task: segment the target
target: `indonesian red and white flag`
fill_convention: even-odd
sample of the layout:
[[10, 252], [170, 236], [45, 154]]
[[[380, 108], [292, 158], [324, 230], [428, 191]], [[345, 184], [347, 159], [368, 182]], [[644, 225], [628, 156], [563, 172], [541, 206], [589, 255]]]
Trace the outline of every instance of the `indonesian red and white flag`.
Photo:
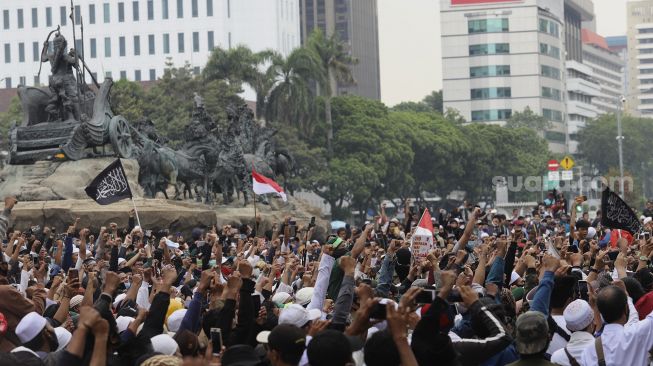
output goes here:
[[418, 257], [426, 257], [433, 247], [433, 230], [434, 230], [431, 216], [429, 210], [426, 208], [411, 238], [411, 244], [413, 256]]
[[254, 193], [259, 195], [264, 194], [273, 193], [278, 195], [284, 200], [282, 201], [287, 201], [287, 197], [283, 189], [273, 180], [262, 175], [258, 173], [254, 170], [252, 170], [253, 185], [253, 189]]

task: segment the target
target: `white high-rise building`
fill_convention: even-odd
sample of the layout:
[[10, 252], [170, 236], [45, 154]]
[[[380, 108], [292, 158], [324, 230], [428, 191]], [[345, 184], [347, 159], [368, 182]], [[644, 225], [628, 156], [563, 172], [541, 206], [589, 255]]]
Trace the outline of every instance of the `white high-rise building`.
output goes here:
[[599, 96], [592, 98], [592, 104], [597, 107], [600, 113], [615, 113], [617, 110], [617, 106], [623, 93], [623, 77], [624, 61], [618, 54], [610, 50], [605, 38], [588, 29], [582, 29], [583, 45], [583, 63], [592, 68], [594, 79], [597, 80], [601, 88]]
[[653, 0], [646, 0], [642, 1], [631, 1], [627, 3], [627, 44], [628, 48], [627, 52], [628, 58], [627, 64], [628, 82], [628, 90], [626, 96], [626, 109], [629, 114], [649, 117], [653, 115]]
[[[230, 48], [243, 43], [254, 51], [272, 49], [286, 55], [300, 45], [299, 0], [75, 0], [74, 12], [76, 45], [91, 70], [98, 75], [100, 82], [104, 75], [119, 79], [139, 81], [154, 80], [162, 75], [168, 58], [178, 67], [188, 62], [196, 73], [201, 71], [214, 47]], [[10, 88], [22, 84], [26, 85], [47, 84], [49, 65], [44, 65], [40, 78], [36, 79], [43, 42], [48, 33], [58, 26], [72, 48], [73, 33], [70, 0], [2, 0], [0, 7], [0, 88]], [[84, 43], [82, 48], [82, 37], [80, 24], [83, 19]], [[87, 74], [87, 83], [92, 81]]]
[[595, 117], [598, 111], [591, 103], [591, 98], [599, 94], [600, 87], [592, 78], [592, 69], [582, 63], [581, 22], [593, 20], [593, 4], [591, 0], [441, 0], [442, 55], [443, 59], [443, 95], [444, 107], [458, 110], [467, 121], [504, 124], [514, 112], [521, 112], [527, 107], [551, 121], [551, 128], [543, 133], [551, 151], [558, 153], [572, 153], [576, 151], [575, 134], [588, 118]]

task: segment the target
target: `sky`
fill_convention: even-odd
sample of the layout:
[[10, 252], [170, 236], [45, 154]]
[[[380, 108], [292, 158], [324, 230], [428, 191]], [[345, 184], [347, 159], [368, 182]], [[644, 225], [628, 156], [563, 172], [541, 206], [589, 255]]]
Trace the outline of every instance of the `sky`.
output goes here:
[[[382, 101], [390, 106], [405, 101], [419, 101], [426, 95], [442, 88], [442, 75], [440, 58], [441, 50], [439, 16], [440, 0], [378, 0], [380, 69], [381, 79], [381, 91]], [[603, 36], [626, 35], [626, 0], [593, 0], [597, 23], [597, 32]]]

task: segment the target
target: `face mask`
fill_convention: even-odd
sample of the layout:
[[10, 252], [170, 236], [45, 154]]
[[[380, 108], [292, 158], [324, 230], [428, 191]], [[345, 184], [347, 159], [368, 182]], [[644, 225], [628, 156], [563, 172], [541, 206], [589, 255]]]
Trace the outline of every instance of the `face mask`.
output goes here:
[[124, 282], [125, 289], [129, 289], [131, 287], [131, 283], [129, 282], [125, 283]]
[[209, 266], [211, 267], [215, 267], [216, 265], [216, 260], [210, 260], [209, 262]]

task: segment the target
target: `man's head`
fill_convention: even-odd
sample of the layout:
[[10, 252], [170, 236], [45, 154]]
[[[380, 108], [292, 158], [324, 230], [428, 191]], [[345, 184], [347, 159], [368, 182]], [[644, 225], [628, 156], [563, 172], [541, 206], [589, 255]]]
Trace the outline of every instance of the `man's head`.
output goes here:
[[550, 304], [551, 308], [558, 308], [558, 309], [566, 307], [569, 303], [575, 299], [575, 294], [577, 293], [578, 285], [578, 279], [573, 276], [566, 275], [561, 277], [555, 277], [554, 282], [554, 286], [553, 290], [551, 294], [551, 299]]
[[350, 343], [343, 333], [331, 329], [327, 329], [319, 333], [312, 339], [307, 348], [307, 355], [311, 366], [339, 366], [354, 365]]
[[281, 312], [278, 319], [279, 324], [288, 324], [293, 325], [299, 328], [304, 328], [309, 326], [313, 320], [318, 319], [321, 315], [321, 311], [318, 309], [313, 309], [309, 310], [298, 304], [291, 304], [293, 305], [286, 306]]
[[44, 317], [35, 312], [30, 312], [21, 319], [16, 328], [15, 333], [24, 346], [34, 351], [53, 352], [58, 348], [58, 341], [54, 329], [47, 321]]
[[578, 239], [581, 240], [586, 238], [588, 233], [588, 229], [590, 225], [589, 221], [585, 220], [586, 219], [577, 220], [576, 227], [578, 231]]
[[629, 314], [626, 291], [614, 285], [603, 287], [597, 296], [597, 307], [603, 318], [606, 323], [625, 324]]
[[400, 356], [391, 334], [388, 330], [376, 331], [367, 341], [364, 348], [364, 360], [367, 365], [384, 366], [392, 366], [401, 364]]
[[301, 329], [295, 326], [287, 324], [282, 324], [275, 327], [269, 334], [267, 340], [267, 356], [272, 366], [290, 365], [294, 366], [298, 365], [300, 361], [305, 348], [306, 339], [305, 332]]
[[516, 349], [519, 354], [524, 356], [535, 355], [545, 352], [549, 343], [547, 319], [542, 313], [535, 311], [529, 311], [519, 316], [516, 322]]
[[341, 238], [344, 239], [346, 239], [347, 233], [346, 235], [346, 230], [345, 228], [341, 228], [337, 230], [336, 235]]
[[563, 312], [563, 316], [566, 322], [566, 326], [571, 332], [584, 331], [591, 333], [594, 331], [594, 313], [591, 307], [587, 301], [581, 299], [577, 299], [570, 303]]

